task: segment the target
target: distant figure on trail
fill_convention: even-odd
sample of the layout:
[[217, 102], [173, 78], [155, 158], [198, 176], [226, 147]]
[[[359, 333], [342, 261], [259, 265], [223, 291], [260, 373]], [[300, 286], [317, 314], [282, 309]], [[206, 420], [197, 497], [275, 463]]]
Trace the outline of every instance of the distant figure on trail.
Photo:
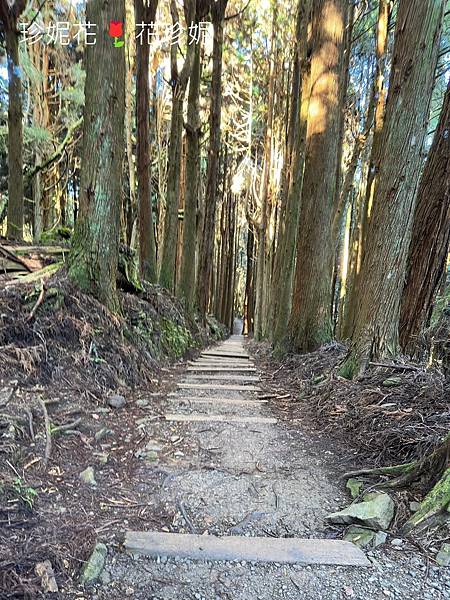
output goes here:
[[243, 329], [243, 319], [240, 317], [235, 317], [233, 324], [233, 335], [242, 335]]

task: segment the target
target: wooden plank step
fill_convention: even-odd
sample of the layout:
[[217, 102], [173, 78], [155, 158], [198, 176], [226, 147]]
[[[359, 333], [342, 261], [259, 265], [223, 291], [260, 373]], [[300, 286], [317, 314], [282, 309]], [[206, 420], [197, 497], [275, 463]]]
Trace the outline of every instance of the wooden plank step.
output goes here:
[[216, 381], [228, 381], [232, 380], [237, 382], [249, 382], [251, 383], [259, 381], [259, 377], [254, 377], [247, 375], [237, 375], [233, 373], [226, 375], [219, 375], [215, 373], [210, 374], [210, 375], [189, 373], [190, 381], [194, 379], [196, 380]]
[[246, 386], [242, 385], [217, 385], [205, 384], [183, 383], [178, 383], [176, 387], [183, 389], [203, 389], [211, 391], [220, 391], [224, 390], [237, 391], [244, 391], [259, 392], [262, 390], [258, 387], [250, 385]]
[[247, 400], [224, 398], [211, 398], [193, 397], [189, 398], [185, 397], [179, 397], [175, 394], [168, 395], [175, 400], [179, 400], [181, 402], [195, 403], [206, 404], [217, 403], [224, 404], [248, 406], [256, 406], [268, 403], [268, 400]]
[[197, 414], [166, 414], [164, 418], [168, 421], [187, 422], [215, 422], [226, 423], [249, 424], [277, 424], [277, 419], [269, 417], [243, 417], [231, 415], [219, 415]]
[[215, 357], [232, 358], [236, 358], [245, 360], [249, 360], [249, 355], [241, 353], [230, 352], [220, 351], [208, 351], [203, 353], [202, 352], [201, 357]]
[[254, 363], [250, 360], [228, 359], [221, 359], [218, 357], [212, 357], [210, 358], [200, 358], [194, 362], [190, 362], [189, 364], [203, 366], [214, 366], [214, 365], [218, 366], [255, 367]]
[[160, 556], [173, 557], [181, 557], [195, 560], [226, 561], [273, 562], [287, 564], [356, 566], [369, 567], [371, 564], [362, 551], [354, 544], [342, 540], [251, 537], [238, 536], [216, 537], [212, 535], [177, 534], [172, 533], [127, 531], [125, 538], [125, 547], [130, 553], [156, 557]]
[[234, 366], [230, 367], [214, 365], [209, 367], [202, 365], [196, 366], [192, 364], [186, 368], [188, 372], [211, 372], [215, 373], [226, 372], [233, 372], [243, 373], [241, 372], [255, 373], [257, 368], [251, 367], [238, 367]]

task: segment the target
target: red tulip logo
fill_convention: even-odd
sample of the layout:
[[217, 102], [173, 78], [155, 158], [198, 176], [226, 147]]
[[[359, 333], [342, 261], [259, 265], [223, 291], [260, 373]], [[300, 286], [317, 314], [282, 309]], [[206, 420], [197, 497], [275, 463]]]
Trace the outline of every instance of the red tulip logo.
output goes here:
[[110, 36], [115, 38], [122, 37], [123, 35], [123, 23], [119, 21], [111, 21], [109, 27], [109, 34]]
[[114, 38], [114, 47], [121, 47], [124, 45], [124, 41], [117, 39], [123, 36], [123, 23], [120, 21], [110, 21], [109, 28], [109, 35]]

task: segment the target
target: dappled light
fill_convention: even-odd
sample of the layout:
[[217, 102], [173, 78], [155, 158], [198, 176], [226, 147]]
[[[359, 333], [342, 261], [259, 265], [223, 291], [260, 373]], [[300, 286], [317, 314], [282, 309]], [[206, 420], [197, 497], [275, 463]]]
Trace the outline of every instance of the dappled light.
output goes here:
[[446, 0], [0, 0], [0, 598], [79, 598], [83, 600], [328, 600], [353, 599], [444, 600], [450, 588], [450, 330], [450, 15]]

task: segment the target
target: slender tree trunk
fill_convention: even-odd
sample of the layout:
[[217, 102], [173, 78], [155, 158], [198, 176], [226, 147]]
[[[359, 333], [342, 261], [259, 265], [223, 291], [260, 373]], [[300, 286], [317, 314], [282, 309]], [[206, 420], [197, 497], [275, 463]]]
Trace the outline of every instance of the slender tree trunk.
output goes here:
[[260, 341], [263, 337], [264, 325], [264, 289], [265, 279], [268, 275], [266, 272], [266, 255], [269, 201], [269, 183], [272, 160], [272, 143], [274, 112], [275, 82], [275, 48], [277, 25], [277, 12], [276, 5], [274, 3], [271, 36], [271, 40], [269, 52], [268, 91], [267, 112], [267, 123], [264, 141], [263, 164], [259, 197], [261, 215], [257, 227], [257, 239], [258, 243], [257, 260], [256, 298], [255, 311], [255, 339]]
[[85, 100], [80, 199], [80, 209], [69, 259], [69, 275], [81, 288], [95, 295], [114, 312], [120, 309], [116, 291], [116, 278], [118, 261], [123, 162], [125, 105], [125, 48], [114, 48], [108, 33], [109, 23], [116, 20], [123, 21], [125, 11], [124, 0], [118, 0], [114, 3], [106, 3], [101, 0], [92, 0], [88, 3], [86, 19], [97, 25], [97, 44], [85, 46], [86, 68]]
[[[366, 170], [367, 174], [364, 193], [358, 192], [357, 231], [356, 247], [352, 251], [354, 255], [352, 263], [355, 269], [350, 275], [345, 302], [345, 324], [342, 329], [343, 337], [350, 338], [353, 332], [353, 322], [356, 312], [358, 297], [358, 292], [360, 269], [365, 248], [365, 242], [367, 234], [367, 229], [370, 216], [374, 186], [378, 168], [380, 148], [380, 139], [384, 118], [386, 99], [386, 88], [385, 75], [387, 55], [388, 35], [393, 3], [389, 0], [379, 0], [379, 7], [377, 23], [375, 44], [376, 52], [376, 68], [372, 95], [373, 101], [373, 109], [369, 104], [369, 113], [367, 121], [368, 127], [373, 127], [373, 135], [368, 164]], [[339, 230], [339, 220], [335, 218], [333, 227], [336, 237]]]
[[446, 264], [448, 254], [450, 234], [450, 82], [446, 92], [440, 118], [419, 187], [412, 229], [412, 235], [407, 265], [406, 280], [402, 300], [400, 318], [400, 343], [403, 350], [413, 354], [420, 333], [429, 323], [434, 301]]
[[8, 71], [8, 191], [7, 238], [19, 240], [23, 239], [24, 217], [23, 157], [22, 93], [22, 73], [19, 61], [19, 40], [17, 28], [17, 18], [20, 13], [14, 14], [12, 9], [4, 7], [0, 15], [3, 15], [3, 11], [10, 11], [7, 19], [2, 19], [4, 24]]
[[[148, 281], [156, 284], [157, 278], [156, 246], [153, 219], [151, 180], [151, 161], [149, 112], [150, 106], [149, 81], [149, 45], [145, 39], [137, 45], [136, 104], [137, 139], [137, 170], [138, 192], [139, 232], [139, 259], [141, 276]], [[154, 0], [149, 4], [143, 0], [136, 0], [136, 23], [147, 23], [154, 22], [157, 8], [158, 0]]]
[[300, 229], [292, 310], [289, 326], [289, 343], [293, 349], [303, 352], [312, 351], [332, 338], [331, 302], [334, 250], [331, 236], [332, 220], [335, 209], [334, 203], [338, 157], [341, 107], [338, 100], [341, 96], [340, 87], [342, 83], [342, 63], [345, 45], [344, 36], [348, 3], [344, 0], [319, 0], [313, 3], [312, 30], [311, 87], [307, 131], [305, 167], [300, 210]]
[[249, 335], [253, 334], [254, 328], [254, 290], [253, 292], [254, 284], [254, 233], [252, 224], [248, 222], [247, 243], [247, 263], [245, 289], [244, 332]]
[[374, 130], [368, 173], [362, 225], [362, 239], [363, 243], [360, 250], [363, 255], [365, 248], [365, 244], [372, 207], [375, 187], [380, 165], [382, 147], [381, 146], [381, 136], [384, 122], [387, 88], [385, 81], [385, 74], [387, 54], [388, 34], [391, 14], [393, 4], [391, 0], [380, 0], [377, 28], [376, 49], [375, 95], [376, 99], [375, 111]]
[[[137, 19], [135, 17], [135, 12], [133, 4], [133, 0], [126, 0], [125, 34], [127, 38], [126, 51], [126, 91], [125, 95], [126, 111], [125, 123], [126, 137], [126, 154], [128, 170], [129, 196], [126, 218], [126, 244], [131, 247], [135, 246], [136, 238], [137, 203], [136, 196], [136, 178], [133, 147], [133, 97], [132, 92], [136, 58], [136, 47], [135, 32]], [[137, 97], [138, 88], [136, 88], [136, 95]]]
[[[160, 276], [159, 280], [161, 285], [170, 291], [175, 291], [177, 243], [177, 231], [180, 189], [180, 178], [182, 147], [183, 121], [183, 103], [194, 60], [195, 44], [187, 44], [186, 57], [181, 71], [179, 74], [177, 63], [177, 45], [171, 44], [171, 68], [172, 106], [171, 125], [168, 158], [166, 205], [165, 209], [164, 226]], [[195, 16], [195, 0], [186, 0], [185, 5], [186, 22], [192, 23]], [[176, 0], [171, 0], [171, 9], [173, 25], [176, 26], [179, 22]]]
[[341, 192], [343, 182], [342, 181], [343, 146], [344, 142], [345, 126], [345, 116], [350, 76], [350, 65], [355, 9], [355, 2], [350, 3], [348, 22], [345, 34], [345, 48], [342, 69], [342, 84], [340, 87], [340, 93], [339, 104], [341, 108], [339, 130], [338, 161], [336, 173], [335, 203], [335, 212], [333, 218], [332, 239], [335, 244], [339, 230], [339, 224], [335, 229], [335, 222], [341, 224], [343, 215], [345, 208], [345, 197]]
[[221, 139], [222, 81], [222, 63], [224, 32], [224, 19], [228, 0], [218, 0], [211, 4], [211, 13], [214, 30], [213, 51], [213, 63], [211, 89], [210, 128], [210, 138], [208, 156], [207, 180], [203, 228], [203, 234], [200, 244], [199, 264], [197, 282], [197, 303], [200, 314], [204, 317], [208, 311], [210, 296], [210, 284], [213, 267], [215, 219], [217, 200], [217, 189], [219, 158]]
[[366, 369], [371, 360], [396, 356], [399, 348], [398, 335], [400, 308], [418, 181], [422, 160], [421, 153], [426, 131], [445, 0], [425, 3], [421, 0], [400, 0], [398, 10], [393, 57], [393, 62], [385, 118], [380, 141], [380, 151], [379, 172], [374, 191], [372, 212], [361, 270], [358, 303], [351, 349], [342, 371], [344, 375], [351, 376]]
[[308, 58], [308, 25], [311, 19], [311, 1], [300, 0], [299, 4], [297, 22], [297, 54], [294, 69], [291, 112], [290, 119], [290, 129], [295, 131], [294, 138], [290, 144], [292, 148], [291, 167], [289, 175], [286, 202], [282, 204], [272, 287], [272, 340], [276, 348], [284, 338], [291, 310], [292, 282], [294, 270], [295, 251], [297, 242], [298, 222], [302, 190], [306, 140], [306, 134], [310, 88], [310, 62]]
[[199, 42], [195, 49], [194, 63], [189, 86], [187, 123], [186, 128], [186, 180], [188, 184], [186, 188], [184, 216], [183, 244], [180, 279], [178, 289], [178, 296], [184, 299], [187, 311], [192, 312], [194, 307], [195, 289], [196, 238], [197, 230], [197, 210], [199, 190], [200, 168], [200, 143], [201, 129], [199, 101], [201, 77], [201, 46]]

